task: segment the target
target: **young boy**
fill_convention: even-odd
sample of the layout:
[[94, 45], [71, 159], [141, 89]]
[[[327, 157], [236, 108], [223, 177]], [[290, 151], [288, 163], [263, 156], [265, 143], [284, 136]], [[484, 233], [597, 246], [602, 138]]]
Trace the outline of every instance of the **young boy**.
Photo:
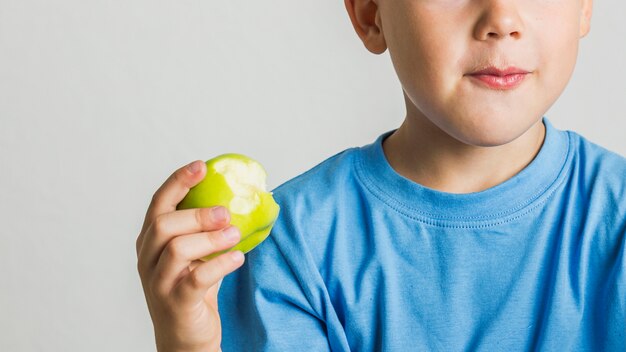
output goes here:
[[159, 351], [321, 351], [626, 351], [626, 160], [571, 132], [559, 131], [542, 116], [565, 88], [575, 65], [579, 39], [589, 31], [593, 0], [344, 0], [354, 28], [369, 51], [378, 54], [388, 50], [403, 88], [408, 114], [399, 129], [384, 133], [372, 144], [343, 151], [273, 191], [282, 211], [270, 237], [244, 259], [241, 253], [226, 254], [204, 264], [196, 259], [233, 245], [238, 237], [222, 208], [175, 211], [175, 206], [206, 172], [200, 160], [176, 171], [156, 193], [137, 241], [138, 265], [154, 326]]

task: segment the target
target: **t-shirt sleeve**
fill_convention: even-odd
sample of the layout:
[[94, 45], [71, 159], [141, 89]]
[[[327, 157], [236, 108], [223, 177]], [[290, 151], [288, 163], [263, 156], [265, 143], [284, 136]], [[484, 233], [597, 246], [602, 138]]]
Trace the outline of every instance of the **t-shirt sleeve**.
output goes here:
[[[331, 351], [325, 323], [311, 303], [311, 292], [307, 293], [296, 273], [298, 268], [293, 268], [297, 263], [287, 260], [275, 242], [271, 234], [268, 239], [246, 255], [246, 262], [240, 269], [225, 277], [219, 292], [219, 309], [222, 322], [222, 348], [223, 352], [238, 351]], [[298, 253], [289, 253], [293, 256]]]

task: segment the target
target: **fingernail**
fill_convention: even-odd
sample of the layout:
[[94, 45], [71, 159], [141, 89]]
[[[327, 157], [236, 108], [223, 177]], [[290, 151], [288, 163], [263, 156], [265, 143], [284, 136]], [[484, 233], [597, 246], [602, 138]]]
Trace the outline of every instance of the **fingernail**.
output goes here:
[[239, 240], [240, 236], [238, 229], [235, 227], [230, 227], [223, 231], [223, 235], [225, 239], [229, 242], [235, 242]]
[[187, 166], [188, 170], [193, 174], [194, 174], [200, 171], [201, 169], [200, 161], [194, 161]]
[[230, 253], [231, 259], [236, 262], [243, 260], [244, 256], [244, 254], [240, 251], [234, 251]]
[[212, 207], [211, 213], [213, 217], [216, 221], [224, 220], [226, 218], [227, 214], [227, 212], [225, 208], [221, 206], [217, 206], [213, 208]]

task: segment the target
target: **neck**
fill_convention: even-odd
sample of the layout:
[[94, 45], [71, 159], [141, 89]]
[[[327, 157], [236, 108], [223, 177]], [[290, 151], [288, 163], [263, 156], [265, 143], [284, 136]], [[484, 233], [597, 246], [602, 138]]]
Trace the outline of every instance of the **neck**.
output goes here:
[[478, 192], [495, 186], [511, 178], [527, 166], [535, 157], [541, 148], [545, 135], [545, 127], [540, 120], [519, 137], [505, 145], [486, 147], [469, 145], [456, 140], [425, 118], [407, 115], [401, 127], [385, 140], [383, 144], [384, 153], [392, 168], [399, 174], [423, 186], [447, 193], [467, 193]]

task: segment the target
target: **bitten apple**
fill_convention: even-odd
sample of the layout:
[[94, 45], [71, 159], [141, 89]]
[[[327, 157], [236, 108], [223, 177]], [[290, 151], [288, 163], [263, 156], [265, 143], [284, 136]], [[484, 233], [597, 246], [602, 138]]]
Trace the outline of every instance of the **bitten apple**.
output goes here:
[[[184, 199], [178, 204], [177, 209], [202, 208], [220, 205], [225, 207], [230, 211], [231, 219], [230, 223], [238, 228], [241, 233], [241, 241], [229, 250], [238, 250], [247, 253], [267, 238], [278, 216], [280, 208], [273, 198], [272, 193], [266, 190], [266, 182], [267, 174], [261, 164], [245, 155], [230, 153], [221, 155], [206, 161], [207, 171], [205, 178], [190, 190]], [[207, 260], [224, 252], [222, 251], [208, 256], [202, 259]]]

